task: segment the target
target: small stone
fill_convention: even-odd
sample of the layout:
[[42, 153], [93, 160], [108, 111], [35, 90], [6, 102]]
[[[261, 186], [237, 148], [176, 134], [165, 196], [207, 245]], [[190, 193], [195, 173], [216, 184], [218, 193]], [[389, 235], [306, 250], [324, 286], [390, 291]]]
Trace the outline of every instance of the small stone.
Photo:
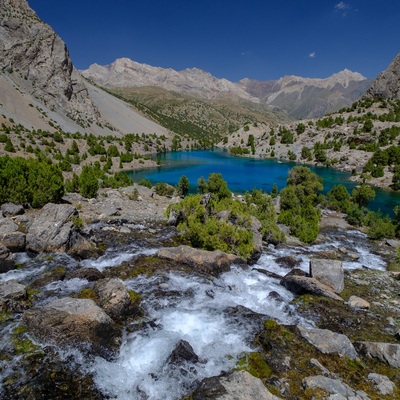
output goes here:
[[1, 205], [1, 210], [5, 218], [6, 217], [10, 217], [24, 214], [24, 209], [22, 205], [18, 205], [13, 203], [5, 203]]
[[187, 361], [192, 362], [190, 363], [195, 363], [199, 362], [199, 358], [194, 351], [192, 347], [188, 342], [184, 340], [180, 340], [177, 344], [172, 352], [168, 358], [169, 362], [175, 365], [180, 365]]
[[370, 307], [370, 303], [367, 301], [357, 296], [351, 296], [348, 301], [347, 303], [350, 307], [354, 308], [363, 309], [369, 309]]
[[368, 380], [369, 380], [375, 385], [377, 390], [383, 395], [392, 395], [395, 387], [395, 385], [387, 376], [374, 373], [370, 373], [368, 376]]
[[27, 298], [27, 294], [25, 286], [20, 284], [15, 280], [11, 280], [0, 283], [0, 312], [22, 312], [26, 308], [26, 304], [24, 302]]

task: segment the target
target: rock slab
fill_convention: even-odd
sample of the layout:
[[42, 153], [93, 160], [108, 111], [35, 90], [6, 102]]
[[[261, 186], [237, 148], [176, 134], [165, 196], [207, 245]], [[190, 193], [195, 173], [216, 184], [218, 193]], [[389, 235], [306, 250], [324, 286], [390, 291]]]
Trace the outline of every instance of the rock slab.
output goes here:
[[187, 246], [179, 246], [177, 247], [163, 248], [159, 250], [156, 255], [160, 258], [167, 259], [179, 263], [187, 264], [197, 272], [217, 276], [222, 273], [229, 271], [231, 264], [243, 264], [243, 258], [217, 250], [213, 251], [209, 251], [197, 249]]
[[299, 331], [302, 337], [324, 354], [336, 354], [347, 357], [351, 359], [357, 359], [357, 353], [354, 347], [350, 341], [347, 336], [325, 329], [308, 329], [298, 326]]
[[359, 353], [365, 356], [378, 359], [379, 360], [386, 363], [391, 366], [396, 368], [400, 368], [400, 345], [398, 344], [387, 343], [373, 342], [356, 342], [355, 346]]
[[198, 388], [193, 395], [193, 400], [280, 400], [280, 398], [270, 393], [259, 378], [254, 377], [246, 371], [236, 371], [226, 376], [208, 378], [202, 381]]

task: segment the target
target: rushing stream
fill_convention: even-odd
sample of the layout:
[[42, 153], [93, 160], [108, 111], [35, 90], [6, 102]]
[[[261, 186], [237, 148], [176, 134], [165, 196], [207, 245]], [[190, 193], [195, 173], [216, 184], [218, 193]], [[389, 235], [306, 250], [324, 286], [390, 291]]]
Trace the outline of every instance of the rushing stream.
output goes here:
[[[211, 279], [181, 272], [160, 272], [149, 277], [142, 275], [123, 282], [127, 287], [142, 295], [141, 305], [147, 314], [138, 329], [128, 329], [125, 333], [119, 356], [111, 362], [99, 357], [90, 360], [76, 350], [57, 350], [63, 359], [74, 360], [75, 366], [85, 373], [91, 374], [98, 389], [106, 395], [116, 399], [157, 399], [174, 400], [191, 391], [195, 383], [233, 368], [244, 352], [255, 351], [251, 344], [259, 322], [257, 318], [249, 318], [248, 313], [262, 314], [263, 319], [272, 318], [283, 324], [300, 324], [304, 326], [313, 326], [312, 322], [302, 318], [291, 303], [294, 296], [279, 284], [279, 280], [267, 276], [262, 270], [270, 271], [282, 276], [289, 271], [276, 260], [289, 256], [297, 261], [301, 268], [307, 270], [309, 258], [319, 252], [347, 248], [357, 255], [344, 261], [344, 267], [351, 269], [365, 267], [384, 269], [386, 265], [380, 256], [373, 254], [364, 235], [355, 231], [346, 232], [336, 230], [327, 242], [309, 247], [285, 246], [281, 248], [268, 247], [256, 265], [248, 268], [234, 267], [219, 277]], [[136, 242], [109, 249], [99, 259], [89, 259], [79, 262], [65, 255], [52, 255], [31, 259], [25, 254], [18, 254], [18, 261], [23, 267], [0, 275], [0, 282], [14, 279], [27, 285], [44, 272], [61, 266], [70, 271], [82, 267], [93, 267], [103, 271], [133, 260], [141, 254], [152, 255], [157, 249], [141, 247]], [[90, 283], [86, 279], [74, 278], [51, 282], [43, 287], [37, 297], [37, 303], [45, 303], [53, 299], [76, 294]], [[167, 360], [179, 340], [188, 341], [199, 358], [199, 362], [175, 365]], [[7, 342], [12, 336], [12, 331], [18, 324], [18, 319], [8, 323], [0, 324], [2, 337], [1, 352], [7, 352]], [[1, 386], [12, 372], [14, 365], [0, 361]]]

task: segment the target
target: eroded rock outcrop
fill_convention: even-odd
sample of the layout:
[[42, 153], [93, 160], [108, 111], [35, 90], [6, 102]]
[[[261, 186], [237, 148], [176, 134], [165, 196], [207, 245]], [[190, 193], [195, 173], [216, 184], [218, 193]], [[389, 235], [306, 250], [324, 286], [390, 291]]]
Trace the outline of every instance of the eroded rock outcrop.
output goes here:
[[94, 122], [98, 120], [99, 114], [92, 102], [82, 79], [79, 74], [74, 68], [66, 45], [50, 26], [41, 21], [25, 0], [1, 0], [0, 5], [1, 16], [0, 23], [0, 71], [12, 74], [12, 79], [20, 81], [31, 94], [45, 103], [50, 110], [64, 110], [70, 118], [76, 121]]
[[393, 99], [400, 99], [400, 52], [391, 63], [385, 71], [381, 72], [378, 76], [372, 83], [365, 96], [366, 97], [378, 98]]

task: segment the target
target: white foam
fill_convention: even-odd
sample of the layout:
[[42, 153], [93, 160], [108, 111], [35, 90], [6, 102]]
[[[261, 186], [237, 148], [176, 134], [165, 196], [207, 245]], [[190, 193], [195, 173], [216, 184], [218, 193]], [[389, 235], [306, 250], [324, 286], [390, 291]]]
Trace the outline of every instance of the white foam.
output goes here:
[[120, 265], [131, 260], [135, 257], [139, 255], [154, 255], [157, 250], [155, 249], [143, 249], [133, 252], [121, 252], [109, 251], [105, 254], [97, 259], [87, 259], [82, 261], [81, 265], [85, 267], [91, 267], [96, 268], [101, 271], [108, 267], [115, 267]]

